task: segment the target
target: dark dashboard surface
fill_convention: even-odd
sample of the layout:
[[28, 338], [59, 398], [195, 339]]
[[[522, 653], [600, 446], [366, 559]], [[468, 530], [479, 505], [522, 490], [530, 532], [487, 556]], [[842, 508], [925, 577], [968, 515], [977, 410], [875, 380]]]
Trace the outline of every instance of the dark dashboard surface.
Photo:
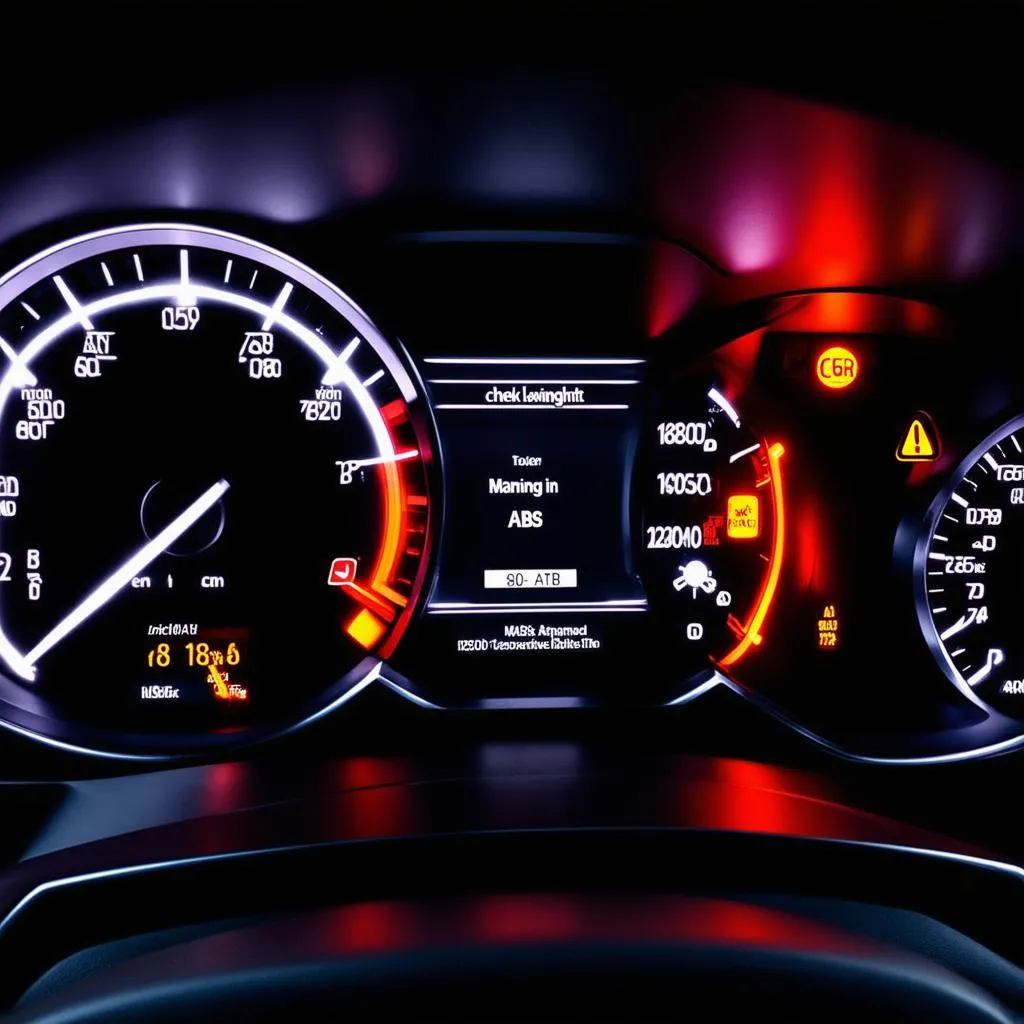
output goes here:
[[[204, 955], [205, 928], [234, 922], [219, 940], [240, 962], [278, 940], [250, 918], [404, 899], [401, 921], [366, 911], [389, 956], [437, 927], [451, 944], [491, 941], [479, 895], [526, 892], [526, 933], [557, 917], [559, 942], [592, 928], [646, 935], [646, 909], [552, 903], [552, 893], [674, 894], [739, 902], [780, 949], [797, 940], [756, 898], [822, 900], [770, 910], [838, 926], [836, 900], [916, 913], [984, 946], [1011, 974], [948, 954], [942, 963], [1017, 1011], [1024, 848], [1019, 792], [1024, 768], [1024, 415], [1019, 10], [1009, 5], [777, 7], [650, 4], [525, 7], [186, 4], [11, 10], [0, 67], [6, 149], [0, 164], [0, 807], [6, 822], [0, 845], [0, 1000], [45, 1000], [151, 948], [116, 946], [146, 932]], [[704, 903], [676, 908], [687, 941], [737, 939]], [[933, 958], [926, 931], [891, 920], [907, 950]], [[26, 72], [45, 38], [52, 71], [46, 88]], [[14, 957], [26, 937], [73, 918], [78, 924]], [[351, 926], [329, 916], [293, 926], [306, 936]], [[401, 864], [445, 862], [431, 881]]]

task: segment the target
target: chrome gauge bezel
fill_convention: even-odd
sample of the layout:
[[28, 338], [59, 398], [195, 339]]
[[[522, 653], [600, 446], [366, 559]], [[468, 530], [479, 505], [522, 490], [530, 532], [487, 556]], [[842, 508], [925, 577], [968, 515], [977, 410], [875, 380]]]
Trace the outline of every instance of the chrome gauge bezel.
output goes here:
[[990, 433], [965, 455], [929, 506], [914, 548], [913, 567], [915, 607], [922, 634], [928, 647], [945, 676], [967, 700], [997, 720], [1011, 720], [978, 696], [953, 663], [939, 635], [927, 597], [927, 559], [937, 524], [956, 490], [986, 452], [1015, 431], [1024, 428], [1024, 413], [1006, 421]]
[[[214, 248], [228, 256], [254, 258], [338, 310], [384, 365], [419, 426], [431, 439], [427, 456], [432, 459], [437, 450], [433, 422], [417, 372], [399, 343], [387, 340], [366, 312], [342, 289], [298, 259], [253, 237], [200, 224], [165, 221], [152, 221], [109, 227], [67, 238], [26, 259], [0, 277], [0, 308], [4, 308], [35, 285], [74, 264], [138, 247], [171, 246]], [[239, 729], [236, 734], [135, 735], [82, 723], [71, 723], [49, 714], [33, 694], [19, 694], [13, 680], [0, 679], [0, 728], [68, 753], [130, 761], [162, 762], [278, 737], [305, 727], [321, 719], [379, 680], [384, 659], [372, 654], [281, 722], [255, 724]], [[416, 588], [428, 581], [432, 557], [425, 557]]]

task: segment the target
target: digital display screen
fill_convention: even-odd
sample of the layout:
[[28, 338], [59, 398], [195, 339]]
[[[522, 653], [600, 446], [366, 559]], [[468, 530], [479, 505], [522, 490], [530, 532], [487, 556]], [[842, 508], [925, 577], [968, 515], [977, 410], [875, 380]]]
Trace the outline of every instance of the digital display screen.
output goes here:
[[[446, 472], [445, 551], [434, 588], [425, 606], [423, 633], [431, 635], [442, 667], [449, 659], [487, 682], [477, 699], [535, 703], [541, 696], [572, 701], [572, 663], [578, 659], [593, 672], [607, 658], [625, 654], [622, 622], [647, 606], [629, 554], [629, 468], [634, 453], [636, 404], [642, 389], [644, 359], [629, 356], [617, 358], [516, 358], [428, 357], [424, 360], [426, 384], [432, 396]], [[536, 694], [521, 692], [524, 678]]]

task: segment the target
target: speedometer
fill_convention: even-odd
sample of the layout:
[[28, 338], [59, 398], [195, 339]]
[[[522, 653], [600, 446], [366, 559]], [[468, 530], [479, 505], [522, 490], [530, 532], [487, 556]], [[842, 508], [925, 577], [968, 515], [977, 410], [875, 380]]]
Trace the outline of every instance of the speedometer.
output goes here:
[[0, 281], [0, 346], [5, 360], [0, 385], [0, 665], [7, 719], [44, 733], [70, 721], [87, 730], [174, 745], [182, 735], [231, 736], [247, 727], [296, 722], [372, 681], [381, 659], [393, 651], [415, 607], [429, 559], [431, 437], [417, 385], [402, 357], [352, 301], [322, 277], [278, 251], [228, 233], [177, 225], [149, 225], [103, 232], [77, 239], [41, 254]]
[[1024, 635], [1021, 631], [1024, 595], [1021, 571], [1024, 566], [1024, 417], [1018, 417], [987, 438], [964, 460], [930, 510], [926, 532], [917, 550], [918, 613], [924, 634], [949, 679], [973, 702], [1024, 719]]

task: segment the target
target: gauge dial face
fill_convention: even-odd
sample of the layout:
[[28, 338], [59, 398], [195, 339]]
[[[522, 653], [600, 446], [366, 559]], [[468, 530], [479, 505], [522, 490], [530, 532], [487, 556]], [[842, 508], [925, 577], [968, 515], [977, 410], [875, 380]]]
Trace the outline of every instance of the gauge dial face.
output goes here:
[[397, 644], [416, 603], [428, 560], [430, 539], [428, 469], [432, 446], [417, 387], [402, 359], [352, 301], [313, 271], [255, 242], [207, 229], [156, 225], [99, 233], [57, 247], [17, 269], [0, 284], [0, 492], [0, 671], [22, 694], [15, 702], [52, 709], [54, 717], [136, 734], [211, 734], [249, 725], [289, 721], [358, 685]]
[[640, 506], [640, 569], [652, 612], [665, 618], [673, 641], [672, 672], [685, 679], [714, 664], [728, 670], [764, 642], [764, 622], [772, 603], [783, 553], [783, 527], [780, 459], [783, 447], [766, 443], [741, 422], [738, 412], [718, 387], [670, 388], [648, 430], [635, 476], [635, 494]]
[[917, 550], [918, 615], [926, 637], [948, 677], [972, 702], [1024, 720], [1024, 638], [1020, 632], [1024, 607], [1021, 571], [1024, 564], [1024, 417], [1018, 417], [982, 442], [959, 467], [930, 510], [927, 529]]

